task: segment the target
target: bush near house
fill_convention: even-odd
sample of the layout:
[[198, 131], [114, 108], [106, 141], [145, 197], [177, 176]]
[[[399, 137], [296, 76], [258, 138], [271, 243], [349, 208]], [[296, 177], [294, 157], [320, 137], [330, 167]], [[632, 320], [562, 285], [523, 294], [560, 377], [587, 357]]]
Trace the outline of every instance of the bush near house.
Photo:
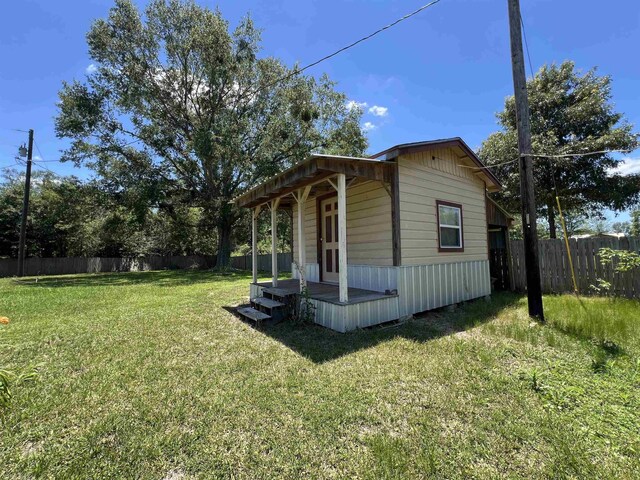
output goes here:
[[249, 276], [192, 270], [50, 277], [42, 279], [0, 280], [0, 314], [12, 320], [0, 333], [0, 369], [21, 370], [38, 364], [38, 377], [13, 389], [11, 403], [1, 421], [0, 478], [112, 478], [499, 478], [638, 478], [640, 474], [640, 304], [635, 300], [545, 296], [547, 325], [530, 322], [523, 297], [510, 294], [496, 294], [491, 302], [472, 302], [452, 312], [432, 312], [398, 327], [340, 334], [315, 326], [284, 323], [260, 331], [238, 320], [228, 308], [246, 300]]

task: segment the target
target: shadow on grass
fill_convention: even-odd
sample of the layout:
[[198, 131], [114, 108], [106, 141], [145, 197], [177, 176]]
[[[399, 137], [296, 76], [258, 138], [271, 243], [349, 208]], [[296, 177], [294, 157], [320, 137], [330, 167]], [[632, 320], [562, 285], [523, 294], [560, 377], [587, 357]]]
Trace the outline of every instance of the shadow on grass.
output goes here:
[[[286, 321], [275, 325], [264, 325], [259, 331], [283, 344], [294, 351], [316, 363], [324, 363], [360, 350], [369, 348], [396, 338], [403, 338], [418, 342], [426, 342], [473, 328], [491, 320], [496, 317], [501, 310], [516, 305], [523, 296], [511, 293], [500, 292], [495, 294], [489, 303], [481, 299], [469, 302], [451, 312], [443, 309], [418, 314], [414, 320], [394, 326], [373, 327], [346, 333], [339, 333], [317, 325], [296, 325]], [[235, 314], [235, 307], [222, 307]]]
[[17, 279], [12, 280], [15, 284], [31, 287], [50, 288], [73, 287], [122, 286], [130, 286], [138, 284], [151, 284], [159, 286], [170, 287], [195, 284], [199, 283], [229, 281], [250, 278], [250, 272], [236, 271], [223, 272], [211, 270], [162, 270], [160, 271], [126, 272], [107, 272], [101, 273], [72, 275]]

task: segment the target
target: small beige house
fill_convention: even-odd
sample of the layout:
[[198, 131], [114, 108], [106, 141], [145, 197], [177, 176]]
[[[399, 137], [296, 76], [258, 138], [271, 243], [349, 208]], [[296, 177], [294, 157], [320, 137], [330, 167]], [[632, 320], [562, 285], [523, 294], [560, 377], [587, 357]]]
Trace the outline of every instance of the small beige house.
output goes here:
[[[460, 137], [398, 145], [367, 158], [320, 155], [313, 155], [235, 199], [236, 205], [253, 209], [253, 281], [250, 287], [251, 308], [241, 309], [240, 313], [255, 320], [273, 318], [287, 298], [306, 286], [316, 310], [315, 322], [342, 332], [408, 317], [416, 313], [488, 295], [492, 292], [489, 270], [487, 219], [487, 193], [499, 190], [501, 184]], [[265, 210], [271, 212], [273, 245], [277, 244], [275, 214], [278, 208], [292, 209], [294, 226], [292, 279], [278, 280], [277, 261], [273, 262], [271, 282], [258, 283], [256, 266], [257, 216]]]

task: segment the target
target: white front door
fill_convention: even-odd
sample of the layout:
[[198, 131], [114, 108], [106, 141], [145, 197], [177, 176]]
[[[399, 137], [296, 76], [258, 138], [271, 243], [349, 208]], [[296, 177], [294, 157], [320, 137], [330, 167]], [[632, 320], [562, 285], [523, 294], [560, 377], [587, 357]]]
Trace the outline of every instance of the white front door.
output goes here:
[[338, 208], [337, 197], [332, 197], [321, 202], [321, 213], [322, 223], [321, 234], [322, 256], [322, 281], [329, 282], [337, 283], [339, 280], [338, 276], [339, 270], [339, 254], [338, 231]]

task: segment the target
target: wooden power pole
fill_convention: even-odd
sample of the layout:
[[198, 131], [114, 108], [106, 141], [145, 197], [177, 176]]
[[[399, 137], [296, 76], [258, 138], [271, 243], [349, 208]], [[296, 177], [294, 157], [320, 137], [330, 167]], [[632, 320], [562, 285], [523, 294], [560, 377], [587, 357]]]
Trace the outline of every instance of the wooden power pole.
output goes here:
[[32, 163], [33, 145], [33, 129], [29, 129], [29, 134], [26, 169], [22, 216], [19, 242], [18, 265], [18, 277], [24, 276], [25, 251], [27, 219], [28, 215], [30, 188], [30, 183]]
[[530, 117], [526, 82], [525, 67], [522, 42], [521, 19], [519, 0], [507, 0], [509, 17], [511, 53], [518, 138], [520, 182], [522, 213], [522, 220], [525, 255], [525, 263], [527, 282], [528, 305], [529, 315], [538, 319], [544, 321], [539, 265], [537, 227], [533, 170], [530, 124]]

